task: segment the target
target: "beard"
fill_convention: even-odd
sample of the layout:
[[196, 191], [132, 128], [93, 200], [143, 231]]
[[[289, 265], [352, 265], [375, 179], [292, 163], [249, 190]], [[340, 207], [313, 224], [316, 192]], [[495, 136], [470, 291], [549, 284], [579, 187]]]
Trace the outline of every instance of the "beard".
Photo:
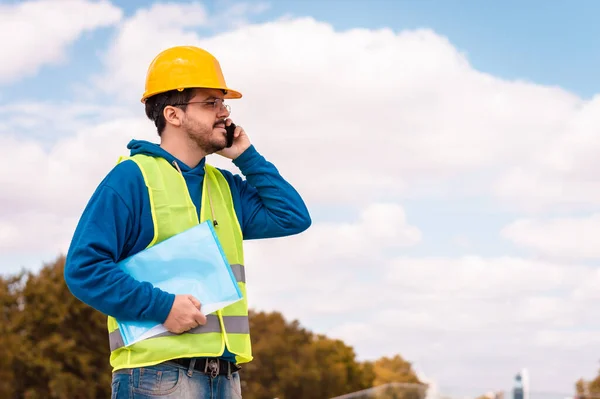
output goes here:
[[224, 135], [222, 137], [213, 133], [215, 126], [211, 126], [188, 119], [184, 121], [183, 127], [190, 141], [206, 154], [211, 154], [220, 151], [226, 147], [226, 139]]

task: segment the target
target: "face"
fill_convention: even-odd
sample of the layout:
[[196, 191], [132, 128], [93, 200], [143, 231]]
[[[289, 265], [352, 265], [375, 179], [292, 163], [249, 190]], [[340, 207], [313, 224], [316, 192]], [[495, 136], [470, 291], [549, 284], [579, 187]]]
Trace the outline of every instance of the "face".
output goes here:
[[198, 89], [188, 104], [185, 112], [182, 110], [181, 124], [181, 128], [191, 142], [198, 146], [205, 154], [210, 154], [221, 150], [226, 147], [226, 139], [225, 120], [230, 114], [228, 110], [223, 104], [223, 93], [218, 90]]

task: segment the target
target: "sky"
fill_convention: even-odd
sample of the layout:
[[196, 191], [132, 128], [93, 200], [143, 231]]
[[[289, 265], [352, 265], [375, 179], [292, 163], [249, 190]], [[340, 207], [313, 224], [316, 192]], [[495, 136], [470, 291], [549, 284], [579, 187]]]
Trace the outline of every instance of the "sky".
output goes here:
[[[0, 158], [3, 164], [0, 173], [0, 273], [7, 275], [24, 268], [35, 270], [67, 251], [76, 223], [93, 190], [134, 138], [157, 142], [153, 124], [145, 119], [140, 101], [148, 62], [162, 49], [179, 44], [199, 45], [219, 58], [227, 83], [245, 95], [232, 103], [232, 118], [244, 127], [256, 147], [302, 194], [314, 219], [311, 228], [298, 236], [246, 243], [248, 292], [252, 308], [279, 311], [314, 331], [342, 339], [354, 347], [360, 361], [400, 353], [444, 391], [477, 394], [511, 387], [513, 377], [522, 367], [529, 370], [532, 391], [563, 397], [572, 393], [576, 379], [595, 377], [600, 346], [598, 299], [600, 248], [594, 238], [600, 233], [600, 184], [598, 162], [600, 115], [600, 52], [597, 2], [505, 2], [494, 4], [472, 1], [303, 1], [235, 2], [230, 0], [166, 3], [66, 0], [0, 2], [0, 33], [7, 39], [0, 43]], [[239, 173], [230, 161], [211, 155], [209, 163]]]

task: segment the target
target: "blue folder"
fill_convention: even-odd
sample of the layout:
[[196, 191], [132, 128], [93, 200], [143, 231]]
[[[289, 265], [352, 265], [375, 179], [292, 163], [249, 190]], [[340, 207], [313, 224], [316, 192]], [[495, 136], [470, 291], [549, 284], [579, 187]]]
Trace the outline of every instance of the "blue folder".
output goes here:
[[[207, 315], [225, 307], [242, 299], [242, 294], [237, 284], [235, 276], [220, 244], [212, 223], [206, 221], [123, 260], [118, 263], [119, 267], [138, 281], [146, 281], [167, 292], [174, 294], [191, 294], [201, 302], [201, 311]], [[123, 321], [116, 319], [125, 345], [126, 346], [168, 331], [163, 325], [155, 322]]]

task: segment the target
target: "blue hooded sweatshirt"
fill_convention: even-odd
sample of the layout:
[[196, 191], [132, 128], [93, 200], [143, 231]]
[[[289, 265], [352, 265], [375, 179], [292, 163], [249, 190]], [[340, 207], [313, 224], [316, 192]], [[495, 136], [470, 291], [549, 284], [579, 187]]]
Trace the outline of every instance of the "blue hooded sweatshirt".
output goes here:
[[[164, 323], [171, 309], [175, 295], [134, 279], [119, 269], [116, 263], [146, 248], [153, 238], [154, 232], [147, 189], [138, 166], [131, 159], [117, 164], [100, 183], [83, 212], [76, 229], [67, 255], [64, 273], [66, 284], [75, 297], [101, 312], [119, 319], [149, 321]], [[256, 151], [255, 146], [251, 146], [233, 161], [247, 180], [226, 170], [221, 170], [230, 186], [235, 209], [245, 240], [287, 236], [303, 232], [312, 224], [308, 210], [299, 194], [279, 173], [275, 167]], [[205, 159], [192, 169], [156, 144], [145, 141], [133, 140], [128, 145], [131, 155], [142, 154], [165, 158], [169, 163], [177, 162], [185, 179], [191, 197], [200, 216]], [[222, 357], [234, 362], [234, 356], [226, 350]]]

